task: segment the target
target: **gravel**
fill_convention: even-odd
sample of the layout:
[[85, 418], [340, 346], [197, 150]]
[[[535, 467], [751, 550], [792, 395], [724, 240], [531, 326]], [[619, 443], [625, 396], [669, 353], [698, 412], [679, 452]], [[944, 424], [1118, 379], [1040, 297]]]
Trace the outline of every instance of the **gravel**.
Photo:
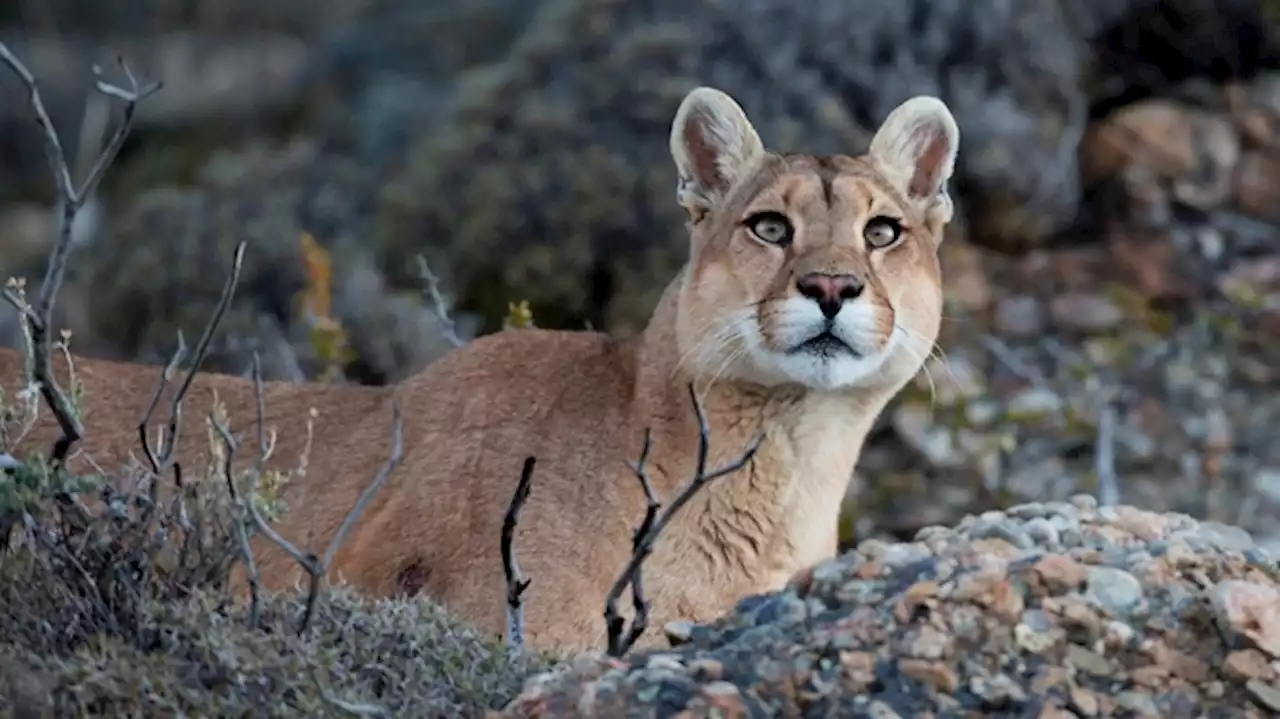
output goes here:
[[1280, 565], [1241, 530], [1175, 513], [1159, 514], [1126, 506], [1102, 507], [1089, 495], [1076, 495], [1068, 502], [1028, 503], [964, 518], [955, 528], [927, 527], [907, 544], [873, 540], [797, 575], [783, 592], [744, 598], [728, 615], [709, 625], [673, 624], [667, 631], [675, 646], [614, 659], [585, 654], [554, 671], [531, 678], [502, 717], [644, 716], [649, 717], [1043, 717], [1265, 717], [1280, 714]]

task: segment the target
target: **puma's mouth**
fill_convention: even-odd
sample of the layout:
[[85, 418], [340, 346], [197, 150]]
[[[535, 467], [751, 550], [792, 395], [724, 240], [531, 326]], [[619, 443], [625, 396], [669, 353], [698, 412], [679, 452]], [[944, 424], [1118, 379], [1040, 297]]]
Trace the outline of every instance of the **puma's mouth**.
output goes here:
[[863, 355], [829, 331], [824, 331], [790, 349], [787, 354], [798, 354], [813, 355], [824, 358], [829, 358], [841, 356], [859, 357]]

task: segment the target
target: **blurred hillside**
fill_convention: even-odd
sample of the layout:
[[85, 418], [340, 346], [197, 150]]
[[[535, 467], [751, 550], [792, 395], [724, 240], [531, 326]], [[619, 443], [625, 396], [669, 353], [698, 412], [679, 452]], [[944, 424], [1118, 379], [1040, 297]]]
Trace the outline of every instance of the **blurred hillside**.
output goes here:
[[[413, 259], [421, 252], [455, 297], [465, 333], [497, 330], [510, 301], [529, 300], [540, 326], [636, 331], [686, 252], [666, 139], [671, 117], [683, 93], [697, 84], [716, 85], [738, 98], [770, 147], [813, 152], [861, 152], [888, 110], [911, 94], [935, 93], [952, 105], [964, 137], [954, 192], [962, 207], [944, 256], [950, 301], [941, 349], [922, 381], [887, 413], [853, 484], [850, 535], [899, 534], [1017, 499], [1063, 499], [1075, 491], [1116, 492], [1129, 503], [1237, 523], [1273, 540], [1280, 512], [1280, 447], [1267, 431], [1280, 420], [1280, 351], [1273, 339], [1280, 330], [1280, 67], [1274, 7], [1244, 0], [830, 0], [816, 4], [765, 0], [393, 0], [275, 1], [13, 0], [0, 8], [0, 38], [35, 71], [70, 152], [91, 158], [114, 119], [89, 94], [92, 66], [122, 53], [142, 75], [163, 79], [166, 88], [142, 107], [137, 127], [86, 221], [58, 311], [80, 353], [158, 363], [203, 324], [218, 296], [235, 242], [250, 241], [240, 293], [205, 366], [242, 374], [256, 349], [273, 379], [315, 377], [327, 366], [314, 340], [314, 305], [300, 301], [318, 252], [332, 268], [329, 313], [345, 328], [351, 356], [342, 369], [347, 381], [385, 384], [415, 371], [448, 349]], [[0, 270], [37, 280], [50, 238], [52, 188], [36, 131], [16, 81], [0, 72]], [[16, 345], [16, 317], [3, 314], [0, 341]]]

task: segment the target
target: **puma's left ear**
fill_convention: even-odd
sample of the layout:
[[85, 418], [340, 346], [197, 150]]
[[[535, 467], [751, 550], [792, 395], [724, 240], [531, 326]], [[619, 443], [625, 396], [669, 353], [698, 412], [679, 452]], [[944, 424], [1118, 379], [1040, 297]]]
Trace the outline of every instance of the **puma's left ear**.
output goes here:
[[[916, 96], [905, 101], [889, 114], [872, 140], [869, 153], [881, 166], [886, 173], [898, 180], [899, 187], [909, 198], [919, 200], [934, 198], [945, 193], [946, 183], [953, 175], [959, 140], [959, 128], [946, 104], [934, 96]], [[945, 206], [950, 207], [950, 199], [946, 198]]]

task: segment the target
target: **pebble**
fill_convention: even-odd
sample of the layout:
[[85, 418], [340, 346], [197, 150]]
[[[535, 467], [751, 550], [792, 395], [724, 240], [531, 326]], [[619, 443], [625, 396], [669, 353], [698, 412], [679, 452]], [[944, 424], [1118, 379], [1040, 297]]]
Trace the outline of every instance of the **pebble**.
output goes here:
[[1251, 679], [1246, 684], [1247, 689], [1255, 700], [1259, 705], [1274, 712], [1280, 712], [1280, 688], [1270, 683], [1257, 679]]
[[663, 628], [664, 635], [670, 646], [675, 647], [686, 643], [691, 640], [694, 628], [694, 623], [688, 620], [676, 620], [666, 623]]
[[1243, 528], [1212, 521], [1204, 521], [1199, 523], [1198, 532], [1220, 550], [1244, 552], [1254, 548], [1256, 544], [1251, 534]]
[[1050, 520], [1042, 517], [1036, 517], [1027, 522], [1024, 526], [1025, 533], [1036, 543], [1050, 547], [1055, 547], [1060, 544], [1059, 531]]
[[1017, 522], [1013, 520], [999, 519], [1001, 520], [988, 520], [971, 531], [969, 535], [976, 539], [1002, 539], [1020, 549], [1029, 549], [1036, 544], [1027, 531]]
[[1242, 580], [1227, 580], [1217, 584], [1208, 591], [1210, 603], [1220, 628], [1236, 636], [1268, 654], [1273, 659], [1280, 659], [1280, 592], [1273, 586]]
[[1123, 570], [1112, 567], [1097, 566], [1089, 568], [1087, 581], [1086, 598], [1113, 615], [1121, 617], [1125, 616], [1143, 600], [1143, 592], [1141, 584], [1133, 575]]
[[914, 451], [923, 456], [930, 465], [938, 468], [951, 469], [963, 467], [964, 459], [958, 448], [954, 433], [951, 428], [935, 424], [933, 418], [933, 412], [929, 407], [911, 403], [902, 403], [891, 412], [891, 423], [896, 434]]
[[1007, 410], [1009, 414], [1020, 418], [1045, 417], [1057, 414], [1063, 410], [1064, 402], [1058, 394], [1047, 388], [1031, 387], [1014, 394], [1008, 401]]
[[1244, 649], [1234, 651], [1228, 654], [1224, 662], [1224, 671], [1228, 678], [1238, 681], [1247, 681], [1251, 679], [1271, 679], [1276, 673], [1263, 653], [1255, 649]]
[[1045, 311], [1039, 300], [1031, 296], [1022, 295], [1001, 298], [996, 305], [993, 319], [995, 326], [1003, 336], [1016, 337], [1028, 337], [1043, 332], [1045, 321]]
[[1053, 516], [1055, 513], [1048, 505], [1038, 502], [1028, 503], [1015, 505], [1007, 509], [1005, 513], [1009, 516], [1016, 518], [1025, 520], [1039, 518], [1047, 518]]
[[651, 670], [677, 672], [683, 669], [683, 665], [673, 656], [661, 654], [656, 654], [649, 657], [646, 665], [646, 669]]
[[1272, 468], [1268, 467], [1258, 471], [1250, 484], [1262, 497], [1271, 502], [1280, 504], [1280, 468]]
[[1122, 310], [1113, 302], [1104, 296], [1095, 293], [1069, 292], [1054, 296], [1049, 303], [1049, 313], [1057, 324], [1065, 329], [1095, 333], [1115, 329], [1124, 318]]
[[1138, 691], [1123, 691], [1116, 696], [1116, 704], [1123, 709], [1134, 713], [1142, 717], [1157, 717], [1161, 715], [1153, 699], [1149, 693]]

